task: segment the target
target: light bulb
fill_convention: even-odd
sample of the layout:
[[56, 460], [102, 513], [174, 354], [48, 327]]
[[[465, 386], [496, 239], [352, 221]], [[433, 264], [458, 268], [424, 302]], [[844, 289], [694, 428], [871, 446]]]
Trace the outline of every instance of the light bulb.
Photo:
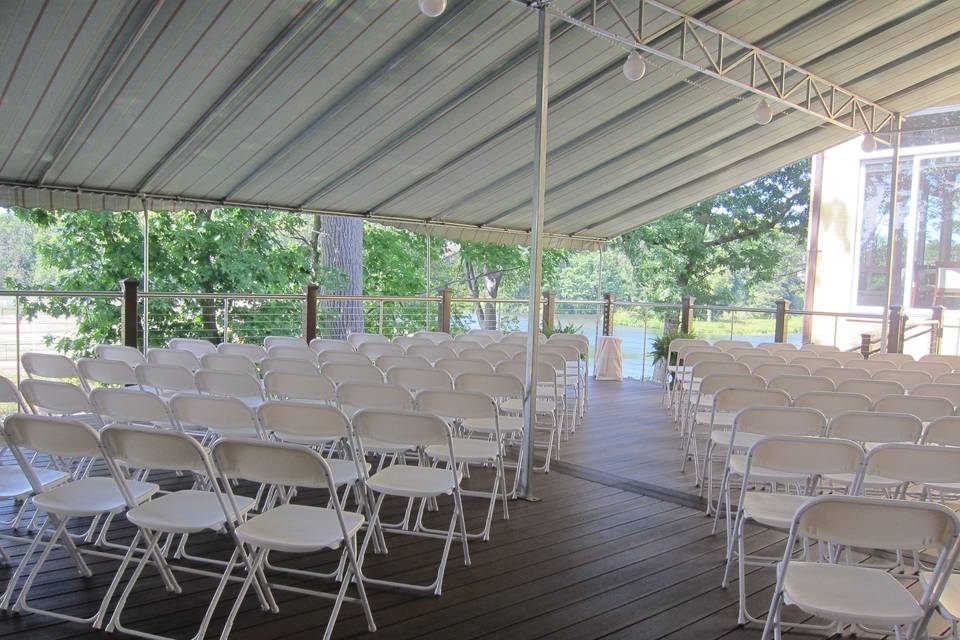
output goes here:
[[634, 51], [629, 54], [626, 59], [623, 66], [623, 73], [626, 78], [631, 81], [636, 81], [640, 79], [644, 76], [646, 69], [645, 62], [640, 54]]
[[765, 100], [761, 100], [759, 104], [758, 104], [754, 113], [754, 117], [757, 123], [761, 125], [766, 125], [772, 120], [773, 114], [769, 103]]
[[446, 10], [446, 0], [419, 0], [419, 7], [421, 12], [428, 17], [438, 17]]
[[876, 139], [872, 133], [868, 132], [864, 134], [861, 146], [862, 151], [866, 153], [871, 153], [876, 151], [878, 145]]

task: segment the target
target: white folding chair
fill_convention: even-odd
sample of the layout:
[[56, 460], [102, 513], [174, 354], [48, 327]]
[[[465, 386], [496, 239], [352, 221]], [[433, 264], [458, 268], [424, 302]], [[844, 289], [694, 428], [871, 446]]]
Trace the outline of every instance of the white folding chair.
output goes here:
[[[310, 363], [317, 367], [318, 363], [318, 353], [312, 349], [303, 346], [281, 345], [283, 344], [270, 347], [267, 352], [267, 357], [271, 358], [294, 359]], [[342, 353], [354, 353], [345, 351]]]
[[75, 362], [66, 356], [56, 354], [28, 352], [21, 355], [21, 364], [28, 377], [32, 379], [36, 378], [63, 381], [77, 380], [86, 392], [88, 390]]
[[[851, 411], [836, 415], [829, 422], [826, 433], [829, 437], [846, 439], [854, 441], [865, 447], [873, 447], [880, 444], [899, 443], [916, 443], [921, 436], [923, 426], [918, 418], [905, 414], [868, 411]], [[838, 485], [847, 490], [857, 481], [859, 491], [870, 490], [884, 492], [888, 498], [891, 491], [896, 493], [903, 480], [882, 476], [869, 469], [864, 473], [858, 474], [827, 474], [823, 478], [833, 485]]]
[[468, 359], [485, 361], [495, 368], [497, 364], [510, 359], [508, 355], [501, 351], [472, 348], [461, 352], [460, 357]]
[[[728, 585], [735, 561], [737, 565], [739, 599], [738, 624], [763, 623], [762, 619], [747, 610], [746, 601], [749, 591], [746, 584], [746, 566], [775, 566], [778, 558], [747, 555], [745, 547], [744, 532], [747, 521], [778, 531], [790, 530], [796, 510], [813, 500], [817, 490], [819, 477], [825, 474], [857, 473], [862, 466], [864, 458], [863, 451], [855, 442], [840, 439], [793, 436], [767, 436], [754, 443], [748, 451], [736, 511], [736, 520], [727, 547], [727, 561], [722, 583], [724, 588]], [[754, 473], [761, 477], [773, 474], [788, 474], [793, 476], [809, 478], [799, 493], [752, 491]], [[824, 629], [822, 625], [796, 625], [802, 628]]]
[[886, 362], [859, 359], [847, 362], [843, 364], [844, 368], [864, 370], [872, 376], [880, 371], [886, 370], [890, 370], [890, 364]]
[[928, 373], [921, 371], [909, 371], [886, 369], [877, 372], [873, 375], [873, 379], [880, 380], [891, 380], [900, 383], [906, 390], [908, 394], [919, 385], [933, 383], [933, 377]]
[[498, 339], [491, 335], [484, 333], [475, 333], [476, 330], [472, 330], [467, 333], [461, 334], [454, 337], [454, 341], [459, 341], [470, 342], [480, 346], [482, 348], [497, 341]]
[[[787, 545], [778, 568], [777, 581], [762, 637], [766, 640], [772, 631], [779, 638], [781, 626], [796, 626], [781, 620], [781, 609], [784, 604], [792, 605], [809, 614], [834, 622], [837, 633], [847, 625], [854, 625], [860, 630], [892, 630], [898, 639], [918, 637], [933, 611], [955, 558], [960, 521], [954, 513], [941, 505], [859, 497], [830, 495], [818, 497], [799, 507], [791, 519]], [[936, 567], [927, 586], [918, 600], [894, 574], [880, 568], [837, 562], [840, 547], [905, 551], [929, 550], [937, 554]], [[794, 559], [797, 539], [815, 539], [827, 551], [822, 562]]]
[[347, 336], [346, 341], [354, 350], [358, 349], [360, 345], [369, 342], [379, 342], [384, 343], [389, 342], [389, 339], [380, 334], [361, 333], [351, 333]]
[[939, 418], [953, 415], [955, 410], [954, 406], [951, 401], [941, 397], [925, 396], [917, 396], [887, 395], [874, 402], [873, 411], [880, 412], [904, 413], [915, 416], [925, 423], [930, 422]]
[[950, 401], [956, 409], [960, 404], [960, 384], [927, 383], [919, 385], [912, 390], [910, 396], [928, 396], [944, 398]]
[[138, 365], [147, 363], [144, 355], [137, 349], [133, 347], [121, 345], [116, 345], [102, 344], [96, 346], [94, 352], [97, 358], [112, 360], [119, 360], [125, 362], [132, 368]]
[[176, 423], [166, 403], [155, 394], [135, 389], [115, 389], [101, 388], [92, 391], [90, 397], [91, 402], [105, 423], [135, 426], [150, 426], [156, 428], [169, 429], [176, 428]]
[[934, 381], [939, 384], [952, 384], [950, 385], [960, 384], [960, 373], [954, 372], [950, 373], [939, 375]]
[[337, 388], [336, 399], [337, 405], [344, 414], [349, 417], [361, 409], [370, 408], [410, 411], [414, 410], [413, 396], [408, 389], [398, 384], [386, 383], [373, 384], [360, 382], [350, 382], [341, 384]]
[[941, 362], [950, 365], [954, 371], [960, 370], [960, 356], [952, 355], [926, 354], [919, 359], [920, 362]]
[[904, 363], [898, 367], [902, 371], [920, 371], [930, 374], [935, 381], [939, 376], [951, 373], [952, 369], [951, 365], [944, 362], [929, 361], [923, 362], [910, 362]]
[[185, 395], [177, 394], [170, 401], [170, 410], [181, 430], [205, 430], [204, 442], [226, 437], [237, 438], [266, 439], [253, 410], [238, 398]]
[[525, 353], [526, 349], [524, 345], [519, 344], [498, 342], [490, 345], [487, 349], [490, 351], [498, 351], [507, 355], [509, 359], [511, 359], [520, 354]]
[[217, 371], [201, 369], [195, 373], [195, 379], [198, 390], [203, 394], [238, 399], [252, 407], [256, 407], [264, 401], [264, 392], [259, 380], [247, 373], [223, 371]]
[[809, 375], [809, 371], [803, 366], [797, 365], [770, 363], [764, 363], [756, 366], [752, 368], [752, 373], [761, 377], [768, 382], [778, 376], [792, 375], [793, 376], [800, 376]]
[[371, 359], [367, 356], [358, 352], [332, 351], [323, 351], [318, 354], [317, 360], [322, 368], [332, 364], [342, 365], [361, 366], [368, 367], [372, 365]]
[[[360, 449], [364, 452], [367, 439], [416, 449], [421, 452], [421, 465], [393, 464], [378, 471], [368, 478], [366, 484], [376, 497], [373, 514], [360, 553], [361, 562], [372, 538], [382, 531], [444, 539], [444, 545], [436, 577], [428, 586], [373, 578], [364, 575], [363, 580], [375, 585], [437, 595], [441, 594], [443, 579], [450, 548], [455, 536], [460, 538], [466, 567], [470, 565], [468, 541], [462, 503], [457, 459], [454, 453], [450, 428], [441, 418], [433, 415], [411, 412], [364, 409], [355, 414], [352, 421]], [[383, 528], [379, 526], [380, 513], [384, 500], [388, 496], [420, 500], [420, 505], [414, 522], [420, 522], [427, 504], [444, 495], [452, 495], [453, 507], [448, 530], [442, 536], [413, 528]], [[444, 445], [448, 452], [449, 468], [444, 469], [426, 465], [425, 458], [427, 448]]]
[[812, 391], [826, 391], [830, 392], [835, 391], [835, 386], [832, 380], [825, 377], [806, 375], [782, 375], [774, 377], [768, 381], [766, 388], [785, 391], [793, 399], [805, 393]]
[[38, 414], [61, 417], [68, 417], [85, 422], [96, 428], [102, 427], [103, 423], [89, 399], [88, 395], [78, 386], [69, 383], [46, 380], [27, 379], [20, 382], [20, 391], [25, 402], [32, 412]]
[[428, 340], [435, 344], [439, 344], [444, 342], [451, 341], [453, 338], [450, 333], [437, 331], [418, 331], [413, 334], [413, 338], [420, 338]]
[[804, 351], [799, 351], [800, 356], [792, 358], [789, 363], [792, 365], [805, 367], [814, 375], [820, 375], [816, 372], [826, 367], [835, 368], [841, 368], [840, 361], [832, 358], [810, 355], [804, 356]]
[[418, 338], [407, 336], [398, 336], [392, 339], [392, 343], [404, 349], [405, 351], [414, 346], [435, 346], [434, 342], [425, 338]]
[[823, 354], [830, 355], [841, 351], [839, 348], [833, 345], [804, 344], [800, 347], [800, 351], [805, 351], [818, 354]]
[[154, 393], [163, 398], [168, 398], [175, 393], [198, 393], [193, 372], [185, 367], [174, 365], [147, 364], [137, 366], [134, 370], [135, 377], [142, 390]]
[[386, 355], [376, 358], [376, 364], [377, 368], [386, 373], [392, 368], [396, 367], [425, 369], [433, 369], [432, 364], [423, 358], [414, 356], [393, 356]]
[[269, 348], [278, 346], [302, 348], [308, 348], [308, 343], [302, 338], [298, 336], [266, 336], [264, 339], [264, 347], [269, 352]]
[[863, 395], [867, 397], [873, 402], [886, 395], [903, 395], [905, 391], [902, 385], [894, 381], [880, 380], [871, 380], [848, 380], [840, 383], [837, 387], [837, 392], [850, 393], [855, 393]]
[[794, 399], [793, 405], [797, 407], [806, 407], [818, 410], [829, 420], [841, 413], [852, 411], [871, 411], [871, 401], [867, 396], [857, 393], [825, 392], [814, 391], [803, 394]]
[[828, 378], [836, 385], [849, 380], [866, 380], [872, 378], [871, 374], [865, 370], [854, 368], [845, 368], [833, 366], [826, 366], [817, 368], [811, 367], [811, 374], [818, 377], [824, 377]]
[[[499, 410], [494, 400], [484, 393], [463, 391], [444, 391], [426, 390], [418, 393], [415, 399], [415, 406], [418, 411], [435, 415], [447, 420], [452, 420], [457, 428], [465, 420], [491, 421], [494, 427], [493, 438], [455, 437], [451, 440], [455, 459], [461, 466], [460, 473], [465, 475], [467, 464], [493, 466], [495, 471], [493, 485], [488, 491], [467, 490], [461, 487], [461, 495], [488, 498], [488, 508], [482, 531], [466, 534], [470, 538], [477, 538], [488, 541], [498, 494], [502, 499], [503, 519], [509, 519], [507, 500], [507, 484], [504, 469], [503, 439], [499, 427]], [[431, 459], [445, 463], [449, 467], [454, 466], [446, 445], [432, 445], [425, 449], [426, 455]], [[421, 522], [417, 526], [418, 530], [429, 531]], [[445, 532], [433, 530], [434, 533], [442, 534]]]
[[501, 331], [494, 329], [470, 329], [467, 334], [471, 336], [485, 336], [489, 338], [494, 342], [499, 342], [504, 337]]
[[956, 447], [960, 447], [960, 416], [949, 416], [936, 419], [930, 422], [923, 431], [923, 434], [920, 440], [921, 444], [930, 444]]
[[128, 386], [138, 384], [133, 370], [127, 362], [120, 360], [112, 360], [96, 358], [82, 358], [76, 363], [84, 384], [88, 390], [95, 384], [100, 385], [111, 385]]
[[797, 351], [797, 347], [791, 343], [771, 342], [762, 342], [755, 345], [758, 349], [772, 353], [777, 353], [783, 351]]
[[[88, 537], [101, 517], [118, 514], [127, 507], [127, 501], [112, 476], [118, 472], [107, 462], [108, 476], [89, 475], [51, 487], [41, 482], [27, 458], [27, 450], [66, 460], [104, 458], [98, 433], [88, 425], [72, 419], [14, 414], [4, 421], [5, 439], [32, 488], [34, 509], [47, 516], [10, 579], [0, 603], [0, 609], [8, 609], [21, 577], [38, 549], [43, 548], [11, 609], [15, 612], [34, 613], [88, 625], [96, 629], [102, 628], [109, 605], [122, 577], [120, 571], [116, 572], [95, 613], [87, 617], [34, 608], [28, 601], [29, 593], [53, 550], [58, 547], [63, 548], [73, 560], [82, 576], [90, 578], [93, 574], [66, 528], [73, 518], [92, 518]], [[160, 489], [155, 483], [130, 480], [127, 484], [130, 499], [138, 504], [147, 500]], [[155, 552], [152, 557], [168, 590], [174, 590], [175, 583], [161, 554]]]
[[152, 348], [147, 351], [147, 363], [151, 365], [173, 366], [177, 366], [185, 368], [192, 372], [200, 368], [200, 362], [198, 357], [190, 351], [173, 349]]
[[390, 384], [399, 385], [412, 392], [424, 390], [452, 390], [454, 381], [450, 374], [443, 370], [439, 369], [428, 370], [424, 369], [411, 369], [403, 367], [392, 367], [387, 373], [386, 379]]
[[260, 376], [256, 365], [249, 358], [242, 356], [217, 353], [203, 355], [200, 360], [201, 366], [201, 370], [216, 371], [244, 374], [256, 378]]
[[737, 357], [736, 361], [746, 364], [752, 371], [763, 365], [770, 365], [787, 366], [785, 359], [775, 354], [768, 353], [763, 355], [746, 355]]
[[886, 362], [894, 366], [892, 366], [887, 368], [895, 369], [899, 369], [905, 364], [914, 363], [915, 359], [910, 354], [894, 353], [879, 353], [870, 356], [869, 360]]
[[483, 360], [479, 360], [469, 359], [461, 356], [460, 358], [452, 359], [443, 359], [436, 362], [434, 368], [447, 372], [454, 380], [460, 375], [465, 373], [490, 374], [494, 373], [494, 368], [490, 363]]
[[456, 353], [448, 347], [435, 345], [430, 346], [420, 345], [414, 345], [407, 349], [407, 355], [422, 357], [433, 364], [442, 359], [452, 359], [457, 357]]
[[218, 353], [225, 355], [232, 355], [242, 357], [251, 361], [254, 365], [258, 365], [263, 359], [267, 357], [267, 350], [262, 346], [253, 344], [231, 343], [225, 342], [218, 344], [217, 349]]
[[[321, 591], [284, 587], [297, 593], [333, 599], [333, 608], [323, 634], [323, 640], [330, 640], [343, 602], [359, 603], [363, 608], [368, 631], [374, 632], [376, 628], [362, 580], [356, 549], [356, 538], [366, 520], [362, 514], [342, 511], [338, 500], [332, 500], [332, 507], [316, 507], [292, 503], [289, 498], [291, 491], [280, 492], [286, 499], [254, 516], [249, 516], [240, 509], [230, 481], [242, 479], [274, 487], [324, 489], [335, 497], [336, 491], [330, 466], [318, 453], [306, 447], [288, 444], [226, 439], [217, 443], [212, 450], [212, 456], [234, 516], [240, 523], [236, 529], [237, 539], [250, 550], [252, 568], [247, 574], [224, 626], [222, 639], [228, 636], [251, 585], [263, 576], [269, 552], [277, 552], [315, 555], [322, 550], [339, 550], [339, 565], [345, 568], [336, 595]], [[358, 598], [348, 598], [346, 594], [351, 584], [356, 584]], [[267, 583], [264, 576], [263, 586], [265, 593], [282, 586]], [[308, 577], [310, 572], [298, 571], [297, 576]]]
[[304, 375], [320, 375], [319, 367], [313, 362], [297, 358], [271, 357], [269, 356], [260, 362], [260, 369], [261, 373], [264, 377], [269, 373], [274, 371]]
[[712, 343], [712, 345], [725, 351], [730, 349], [739, 348], [752, 348], [753, 346], [749, 341], [741, 340], [717, 340]]
[[374, 384], [382, 384], [385, 380], [382, 372], [368, 362], [366, 365], [339, 363], [333, 362], [322, 365], [321, 372], [325, 375], [336, 385], [351, 382]]
[[461, 353], [467, 350], [472, 349], [479, 345], [476, 343], [464, 341], [447, 340], [436, 344], [436, 346], [442, 347], [448, 349], [453, 352], [456, 356], [460, 356]]
[[[560, 456], [560, 433], [562, 418], [558, 386], [556, 381], [557, 373], [554, 367], [544, 362], [539, 362], [535, 367], [537, 404], [534, 420], [536, 427], [535, 433], [530, 435], [534, 438], [534, 447], [545, 451], [544, 462], [540, 467], [534, 467], [536, 471], [549, 472], [551, 460]], [[498, 364], [494, 374], [514, 377], [526, 386], [525, 377], [526, 363], [512, 360]], [[522, 416], [524, 412], [524, 398], [510, 398], [501, 402], [500, 407], [503, 411]], [[536, 439], [536, 432], [549, 434], [546, 442]]]
[[404, 348], [398, 344], [373, 342], [367, 342], [359, 346], [358, 352], [374, 362], [381, 356], [403, 356], [405, 352]]
[[318, 353], [326, 351], [332, 351], [355, 352], [356, 350], [352, 345], [345, 341], [320, 338], [315, 338], [309, 342], [309, 347]]
[[336, 402], [336, 385], [326, 376], [322, 374], [301, 374], [278, 371], [270, 371], [264, 377], [264, 390], [266, 397], [273, 399], [307, 401], [326, 404]]
[[842, 366], [847, 366], [855, 363], [864, 361], [862, 354], [857, 351], [841, 351], [838, 353], [832, 353], [828, 354], [829, 358], [834, 359], [840, 362]]
[[210, 341], [201, 339], [179, 338], [175, 338], [168, 341], [168, 348], [178, 350], [189, 351], [198, 359], [204, 355], [211, 354], [216, 352], [216, 346]]

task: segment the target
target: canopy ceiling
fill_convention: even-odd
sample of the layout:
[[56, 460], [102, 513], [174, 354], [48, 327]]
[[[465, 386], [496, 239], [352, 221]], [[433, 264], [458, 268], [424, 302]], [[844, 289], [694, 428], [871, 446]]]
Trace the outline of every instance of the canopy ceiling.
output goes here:
[[[536, 58], [536, 15], [523, 5], [499, 0], [451, 0], [442, 18], [424, 18], [414, 0], [317, 2], [302, 0], [74, 0], [70, 2], [12, 0], [0, 3], [0, 204], [107, 209], [154, 209], [230, 205], [354, 214], [425, 229], [451, 238], [522, 242], [529, 227]], [[753, 122], [756, 98], [730, 85], [648, 57], [648, 75], [632, 84], [620, 74], [625, 50], [557, 20], [552, 37], [546, 211], [547, 246], [585, 247], [850, 138], [852, 133], [795, 110], [780, 110], [766, 127]], [[960, 92], [960, 2], [875, 0], [839, 2], [832, 0], [671, 0], [668, 4], [892, 109], [904, 113], [956, 100]], [[617, 16], [601, 1], [597, 24], [612, 29]], [[558, 3], [566, 12], [586, 14], [590, 1]], [[624, 1], [620, 7], [637, 12], [636, 3]]]

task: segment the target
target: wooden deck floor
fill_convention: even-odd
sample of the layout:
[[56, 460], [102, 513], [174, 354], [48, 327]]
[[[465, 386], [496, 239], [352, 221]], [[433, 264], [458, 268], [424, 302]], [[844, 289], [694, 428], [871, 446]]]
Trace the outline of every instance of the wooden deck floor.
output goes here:
[[[588, 419], [562, 450], [563, 463], [548, 475], [535, 475], [536, 491], [542, 502], [511, 502], [511, 519], [502, 520], [498, 509], [491, 542], [471, 544], [472, 567], [464, 567], [457, 545], [453, 548], [442, 597], [416, 597], [389, 591], [370, 591], [378, 633], [368, 634], [358, 606], [344, 605], [335, 638], [416, 639], [540, 638], [588, 640], [592, 638], [734, 640], [759, 639], [759, 630], [736, 627], [736, 588], [720, 590], [724, 537], [710, 535], [710, 522], [700, 510], [685, 506], [693, 485], [677, 471], [676, 439], [656, 405], [658, 397], [652, 386], [627, 382], [594, 384]], [[216, 583], [210, 578], [183, 576], [184, 596], [168, 596], [153, 575], [143, 578], [125, 614], [125, 622], [151, 632], [189, 638]], [[280, 615], [261, 613], [250, 597], [230, 636], [237, 639], [318, 638], [330, 612], [325, 600], [279, 592]], [[53, 559], [34, 592], [33, 604], [87, 614], [101, 596], [117, 564], [110, 560], [93, 560], [94, 578], [81, 579], [66, 559]], [[369, 574], [428, 582], [435, 570], [439, 542], [392, 538], [389, 556], [368, 556], [365, 568]], [[112, 637], [85, 627], [33, 615], [6, 615], [0, 617], [0, 637], [39, 640]], [[756, 568], [747, 575], [751, 607], [759, 611], [768, 606], [774, 571]], [[779, 553], [782, 536], [758, 529], [750, 531], [746, 547], [753, 552]], [[228, 551], [229, 542], [211, 534], [196, 539], [196, 549]], [[216, 637], [236, 590], [229, 587], [208, 636]], [[468, 498], [469, 526], [480, 524], [485, 502]], [[316, 558], [289, 559], [287, 566], [312, 568], [329, 565]], [[130, 535], [131, 528], [117, 525], [117, 539]], [[4, 543], [16, 558], [24, 549]]]

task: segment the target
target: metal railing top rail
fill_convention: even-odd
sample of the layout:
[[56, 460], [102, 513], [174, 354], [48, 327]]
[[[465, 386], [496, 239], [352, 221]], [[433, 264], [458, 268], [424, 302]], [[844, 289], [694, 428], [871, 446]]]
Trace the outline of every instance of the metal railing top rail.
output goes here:
[[[681, 309], [682, 305], [678, 303], [663, 303], [641, 302], [619, 301], [615, 301], [614, 306], [629, 307], [654, 308], [667, 309]], [[566, 301], [561, 300], [557, 300], [558, 303]], [[606, 301], [601, 301], [602, 303]]]
[[882, 314], [873, 314], [858, 312], [817, 311], [813, 310], [788, 310], [785, 312], [789, 315], [842, 318], [853, 319], [871, 320], [882, 321]]
[[0, 297], [77, 297], [100, 298], [114, 298], [118, 299], [122, 298], [122, 293], [119, 291], [65, 291], [43, 290], [0, 290]]

